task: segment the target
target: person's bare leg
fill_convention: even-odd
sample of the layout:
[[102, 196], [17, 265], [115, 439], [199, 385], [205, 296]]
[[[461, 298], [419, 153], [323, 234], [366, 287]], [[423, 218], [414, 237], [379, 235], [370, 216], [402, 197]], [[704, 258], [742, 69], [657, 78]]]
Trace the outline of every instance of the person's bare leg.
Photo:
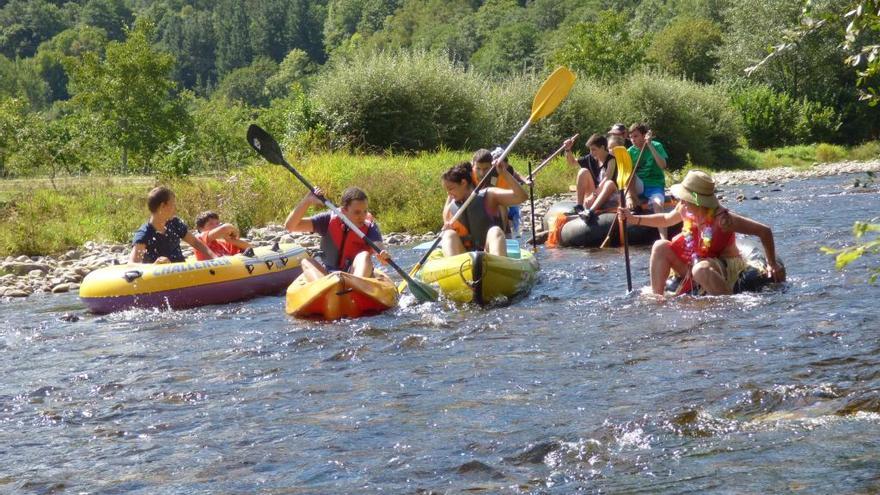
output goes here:
[[[663, 201], [659, 199], [659, 196], [655, 196], [650, 199], [652, 209], [654, 213], [664, 213]], [[659, 234], [662, 240], [668, 240], [668, 227], [658, 227]]]
[[442, 236], [440, 246], [444, 256], [449, 256], [464, 253], [466, 250], [458, 234], [452, 230], [444, 230]]
[[718, 268], [715, 264], [708, 261], [700, 261], [693, 267], [692, 271], [693, 279], [697, 283], [710, 295], [729, 295], [731, 292]]
[[688, 273], [688, 265], [679, 258], [672, 249], [670, 241], [664, 240], [658, 240], [653, 244], [650, 262], [650, 268], [652, 292], [658, 295], [663, 295], [665, 290], [666, 284], [670, 269], [674, 270], [677, 275], [682, 276]]
[[365, 251], [358, 254], [353, 261], [351, 270], [350, 271], [353, 275], [364, 278], [368, 278], [373, 276], [374, 264], [373, 266], [372, 258], [368, 252]]
[[311, 258], [306, 258], [301, 261], [301, 267], [305, 276], [307, 281], [314, 281], [319, 279], [326, 275], [327, 273], [322, 266], [318, 262]]
[[506, 239], [502, 230], [496, 226], [492, 226], [487, 233], [485, 251], [488, 253], [500, 256], [507, 256]]
[[596, 187], [591, 174], [588, 170], [583, 168], [579, 170], [577, 177], [576, 186], [577, 193], [576, 197], [578, 205], [583, 205], [586, 197], [595, 191]]
[[598, 194], [595, 199], [587, 208], [595, 211], [596, 210], [601, 208], [607, 202], [610, 197], [618, 191], [615, 183], [607, 180], [600, 188]]

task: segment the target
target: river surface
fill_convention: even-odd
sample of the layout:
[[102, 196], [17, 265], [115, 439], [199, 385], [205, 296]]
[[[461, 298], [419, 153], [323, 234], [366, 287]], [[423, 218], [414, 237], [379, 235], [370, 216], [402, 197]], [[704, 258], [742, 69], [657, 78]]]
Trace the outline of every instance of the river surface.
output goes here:
[[[268, 493], [273, 494], [416, 493], [874, 493], [880, 491], [880, 288], [866, 283], [864, 264], [841, 273], [818, 247], [851, 241], [851, 223], [880, 215], [878, 193], [842, 193], [855, 175], [760, 186], [729, 187], [726, 197], [762, 195], [765, 199], [730, 203], [731, 209], [772, 225], [790, 277], [784, 287], [758, 294], [659, 302], [638, 293], [626, 296], [623, 257], [617, 249], [542, 251], [540, 281], [528, 296], [508, 306], [484, 310], [443, 304], [409, 305], [381, 316], [327, 324], [286, 317], [281, 296], [184, 311], [132, 311], [106, 316], [88, 315], [74, 295], [40, 296], [0, 304], [0, 493]], [[632, 251], [635, 285], [647, 286], [647, 247]], [[400, 252], [402, 264], [414, 263], [414, 254]]]

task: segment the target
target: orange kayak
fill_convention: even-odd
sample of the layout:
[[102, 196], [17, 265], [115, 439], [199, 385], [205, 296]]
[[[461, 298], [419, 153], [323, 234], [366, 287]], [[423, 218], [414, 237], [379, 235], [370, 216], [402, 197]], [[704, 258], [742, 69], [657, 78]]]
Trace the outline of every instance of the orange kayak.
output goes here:
[[302, 274], [289, 286], [286, 295], [286, 313], [299, 317], [315, 317], [331, 320], [343, 318], [353, 318], [380, 313], [396, 305], [398, 300], [398, 293], [394, 284], [386, 275], [376, 271], [376, 278], [363, 278], [344, 272], [333, 272], [317, 280], [309, 282]]

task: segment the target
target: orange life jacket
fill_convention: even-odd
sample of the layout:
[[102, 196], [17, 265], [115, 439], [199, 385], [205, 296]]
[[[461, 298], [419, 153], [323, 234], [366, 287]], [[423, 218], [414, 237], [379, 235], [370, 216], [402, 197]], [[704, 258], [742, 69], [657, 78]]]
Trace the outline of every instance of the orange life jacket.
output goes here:
[[[332, 213], [328, 228], [328, 234], [333, 244], [336, 248], [336, 254], [339, 256], [335, 259], [324, 259], [340, 270], [347, 270], [351, 265], [355, 257], [360, 253], [365, 251], [371, 253], [372, 251], [368, 244], [358, 235], [350, 231], [341, 218]], [[359, 228], [366, 236], [373, 224], [373, 217], [368, 213], [364, 226]]]

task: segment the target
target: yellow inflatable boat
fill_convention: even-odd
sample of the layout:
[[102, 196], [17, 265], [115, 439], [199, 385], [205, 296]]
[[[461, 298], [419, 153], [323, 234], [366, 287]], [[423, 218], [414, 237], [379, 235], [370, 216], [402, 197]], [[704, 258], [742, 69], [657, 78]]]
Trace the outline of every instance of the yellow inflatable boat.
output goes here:
[[288, 288], [286, 296], [286, 313], [300, 317], [317, 317], [329, 320], [343, 318], [352, 318], [379, 313], [397, 305], [398, 293], [394, 284], [386, 275], [376, 270], [376, 278], [363, 278], [344, 272], [334, 272], [312, 282], [307, 281], [305, 275], [300, 275]]
[[465, 303], [473, 302], [482, 305], [494, 302], [500, 299], [510, 298], [530, 290], [537, 278], [538, 263], [531, 252], [517, 250], [509, 251], [509, 257], [497, 256], [480, 251], [445, 257], [440, 250], [434, 251], [426, 262], [420, 273], [421, 280], [427, 283], [437, 283], [445, 296], [453, 301]]
[[300, 261], [309, 255], [305, 249], [296, 245], [289, 244], [280, 246], [256, 248], [252, 257], [241, 254], [204, 261], [197, 261], [191, 258], [183, 262], [163, 264], [130, 264], [109, 266], [95, 271], [86, 276], [80, 287], [79, 296], [85, 305], [93, 312], [102, 314], [137, 307], [145, 308], [156, 307], [178, 309], [243, 300], [260, 295], [280, 294], [301, 272]]

